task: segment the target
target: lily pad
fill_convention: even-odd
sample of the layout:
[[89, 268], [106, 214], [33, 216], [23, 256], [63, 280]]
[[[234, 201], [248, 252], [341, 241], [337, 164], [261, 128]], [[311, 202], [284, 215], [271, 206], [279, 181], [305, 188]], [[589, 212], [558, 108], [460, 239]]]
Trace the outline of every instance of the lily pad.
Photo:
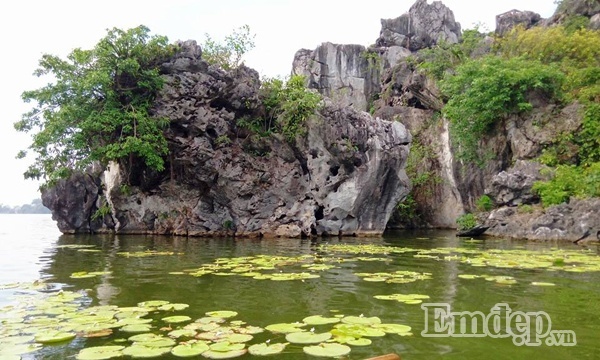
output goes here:
[[481, 277], [479, 275], [467, 274], [461, 274], [457, 276], [460, 278], [465, 279], [473, 279]]
[[153, 327], [149, 324], [137, 324], [133, 325], [129, 325], [123, 326], [120, 330], [125, 332], [134, 333], [142, 333], [147, 332]]
[[135, 344], [122, 350], [123, 355], [130, 356], [134, 358], [152, 358], [161, 356], [171, 351], [171, 347], [150, 347], [138, 345]]
[[163, 321], [167, 323], [174, 324], [186, 322], [191, 320], [191, 317], [182, 315], [178, 315], [180, 316], [173, 316], [162, 318], [162, 322]]
[[141, 308], [156, 308], [169, 304], [169, 302], [168, 301], [160, 300], [154, 300], [150, 301], [147, 301], [138, 303], [137, 306]]
[[210, 359], [228, 359], [238, 357], [243, 355], [246, 354], [247, 350], [246, 349], [243, 349], [239, 350], [235, 350], [222, 352], [218, 351], [209, 350], [205, 352], [202, 353], [202, 357], [203, 356]]
[[546, 282], [532, 282], [531, 285], [538, 286], [555, 286], [555, 284], [554, 283]]
[[75, 338], [76, 334], [71, 332], [55, 331], [45, 331], [44, 333], [39, 335], [35, 336], [35, 341], [39, 343], [45, 344], [56, 343], [67, 341], [69, 341]]
[[422, 303], [422, 299], [427, 299], [431, 298], [427, 295], [415, 294], [393, 294], [391, 295], [375, 295], [374, 298], [382, 300], [393, 300], [407, 304], [418, 304]]
[[291, 343], [302, 344], [317, 344], [329, 340], [333, 335], [329, 332], [322, 333], [304, 332], [293, 332], [295, 333], [290, 333], [286, 335], [286, 340]]
[[284, 351], [288, 343], [275, 343], [273, 344], [261, 343], [259, 344], [255, 344], [249, 347], [248, 351], [251, 355], [260, 356], [264, 356], [269, 355], [278, 354]]
[[171, 331], [167, 335], [173, 338], [190, 337], [194, 337], [197, 333], [195, 330], [191, 329], [179, 329]]
[[370, 339], [364, 338], [357, 338], [359, 339], [354, 339], [346, 341], [345, 343], [352, 346], [368, 346], [372, 344], [372, 342]]
[[245, 348], [245, 344], [241, 343], [232, 343], [228, 341], [221, 341], [223, 342], [218, 342], [210, 345], [210, 350], [220, 352], [224, 352], [241, 350]]
[[175, 356], [182, 357], [193, 357], [201, 354], [209, 350], [209, 346], [205, 343], [201, 341], [196, 342], [189, 342], [185, 344], [181, 344], [171, 349], [171, 353]]
[[380, 318], [376, 317], [351, 316], [345, 316], [345, 317], [341, 319], [341, 322], [345, 324], [356, 324], [365, 325], [380, 324], [381, 322]]
[[237, 312], [233, 311], [224, 310], [222, 311], [213, 311], [205, 313], [207, 316], [216, 318], [220, 318], [225, 319], [237, 316], [238, 314]]
[[244, 343], [252, 340], [253, 336], [249, 334], [241, 334], [237, 333], [235, 334], [231, 334], [226, 336], [227, 341], [231, 343]]
[[334, 329], [330, 331], [335, 337], [342, 336], [348, 336], [356, 338], [367, 337], [383, 337], [386, 333], [381, 329], [376, 328], [371, 325], [357, 324], [336, 324]]
[[163, 311], [180, 311], [185, 309], [189, 307], [189, 305], [188, 304], [178, 303], [168, 303], [170, 304], [165, 304], [158, 307], [157, 309]]
[[406, 325], [398, 324], [377, 324], [370, 326], [373, 328], [378, 329], [390, 334], [403, 334], [410, 333], [411, 329], [411, 327]]
[[311, 346], [305, 346], [303, 349], [304, 352], [309, 355], [323, 357], [338, 357], [346, 355], [351, 352], [351, 348], [345, 345], [334, 343], [322, 343], [322, 344]]
[[76, 359], [79, 360], [100, 360], [109, 359], [122, 356], [122, 350], [126, 347], [113, 345], [114, 346], [103, 346], [91, 347], [83, 349], [77, 354]]
[[284, 333], [282, 334], [292, 333], [296, 332], [303, 331], [303, 330], [299, 328], [307, 325], [303, 323], [276, 323], [278, 324], [274, 324], [266, 326], [265, 329], [272, 332], [277, 333]]
[[303, 322], [308, 325], [318, 325], [331, 324], [340, 322], [340, 319], [335, 317], [324, 317], [320, 315], [316, 315], [314, 316], [310, 316], [303, 319]]

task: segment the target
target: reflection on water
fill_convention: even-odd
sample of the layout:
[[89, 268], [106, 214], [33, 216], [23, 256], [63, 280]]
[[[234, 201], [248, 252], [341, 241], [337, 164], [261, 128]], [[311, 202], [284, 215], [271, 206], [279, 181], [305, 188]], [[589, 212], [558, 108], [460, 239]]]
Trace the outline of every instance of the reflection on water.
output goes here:
[[[239, 318], [253, 325], [264, 326], [274, 323], [300, 321], [308, 315], [330, 315], [332, 310], [348, 315], [379, 316], [384, 322], [404, 324], [413, 327], [414, 337], [402, 337], [391, 335], [375, 339], [370, 347], [355, 347], [348, 359], [359, 359], [392, 352], [402, 354], [404, 359], [524, 359], [529, 357], [551, 359], [569, 359], [600, 358], [597, 337], [600, 332], [600, 280], [600, 272], [572, 273], [534, 269], [525, 270], [475, 267], [459, 262], [414, 257], [414, 252], [388, 254], [385, 261], [340, 261], [334, 269], [319, 272], [321, 278], [302, 281], [280, 281], [258, 280], [246, 277], [205, 275], [201, 277], [169, 274], [196, 268], [220, 258], [267, 255], [296, 256], [306, 254], [328, 256], [312, 241], [283, 239], [268, 240], [198, 239], [140, 236], [59, 236], [49, 216], [1, 215], [0, 220], [0, 284], [41, 278], [73, 291], [87, 289], [91, 305], [133, 306], [143, 300], [164, 300], [190, 304], [184, 313], [195, 319], [212, 310], [234, 310], [240, 313]], [[470, 338], [424, 338], [420, 334], [424, 327], [424, 311], [418, 306], [374, 299], [374, 295], [385, 295], [395, 293], [430, 295], [432, 302], [449, 303], [454, 311], [488, 311], [495, 303], [506, 302], [513, 310], [530, 311], [545, 311], [551, 315], [553, 328], [575, 330], [579, 344], [573, 348], [544, 346], [535, 348], [515, 347], [510, 339]], [[470, 242], [454, 237], [451, 232], [431, 232], [396, 233], [373, 239], [328, 239], [328, 243], [369, 243], [418, 249], [457, 247], [477, 249], [506, 249], [521, 248], [539, 252], [551, 247], [578, 248], [563, 244], [532, 243], [489, 239], [482, 242]], [[432, 279], [403, 284], [390, 284], [364, 281], [354, 274], [360, 272], [390, 272], [399, 270], [432, 273]], [[108, 340], [89, 339], [49, 348], [32, 357], [43, 359], [61, 359], [74, 354], [85, 344], [104, 345]], [[509, 287], [480, 279], [468, 280], [459, 278], [460, 274], [510, 275], [519, 281]], [[168, 256], [129, 257], [118, 253], [148, 250], [176, 253]], [[110, 273], [93, 278], [73, 279], [70, 274], [81, 271], [101, 271]], [[309, 359], [300, 350], [280, 355], [286, 359]], [[556, 287], [548, 288], [530, 286], [532, 281], [556, 283]], [[10, 290], [0, 291], [0, 306], [10, 301]], [[86, 250], [61, 247], [70, 244], [94, 246]], [[342, 253], [341, 258], [351, 260], [352, 255]]]

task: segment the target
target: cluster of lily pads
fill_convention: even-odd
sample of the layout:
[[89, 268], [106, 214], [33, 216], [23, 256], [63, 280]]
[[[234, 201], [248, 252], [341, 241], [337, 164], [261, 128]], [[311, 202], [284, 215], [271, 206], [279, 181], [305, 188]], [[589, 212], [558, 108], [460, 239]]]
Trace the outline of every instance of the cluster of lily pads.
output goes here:
[[419, 280], [426, 280], [431, 279], [432, 273], [421, 273], [410, 271], [399, 270], [394, 272], [388, 273], [384, 272], [370, 273], [355, 273], [365, 281], [372, 282], [380, 282], [393, 283], [400, 284], [413, 282]]
[[[0, 359], [20, 359], [21, 355], [37, 351], [49, 344], [67, 344], [75, 339], [98, 338], [104, 340], [105, 345], [82, 348], [76, 356], [77, 360], [96, 360], [127, 356], [134, 358], [158, 357], [168, 353], [180, 357], [202, 356], [211, 359], [226, 359], [248, 354], [259, 356], [281, 353], [289, 346], [296, 346], [295, 350], [311, 355], [323, 357], [337, 357], [350, 353], [352, 346], [369, 346], [372, 338], [393, 334], [404, 336], [412, 335], [410, 326], [395, 324], [384, 324], [376, 317], [334, 315], [330, 317], [318, 315], [306, 317], [301, 322], [272, 324], [263, 328], [251, 325], [239, 320], [233, 320], [239, 313], [227, 310], [206, 312], [204, 317], [196, 319], [174, 313], [188, 309], [188, 305], [160, 300], [145, 301], [131, 307], [106, 306], [87, 306], [89, 299], [84, 292], [52, 291], [50, 286], [42, 282], [18, 284], [18, 288], [47, 291], [17, 296], [15, 304], [0, 309]], [[261, 332], [266, 340], [249, 345]]]
[[386, 255], [406, 253], [414, 253], [413, 257], [420, 258], [428, 258], [440, 261], [458, 261], [476, 267], [486, 267], [532, 269], [544, 269], [552, 271], [559, 270], [570, 272], [581, 272], [600, 271], [600, 262], [597, 254], [590, 250], [580, 249], [576, 250], [554, 249], [539, 251], [535, 251], [523, 249], [494, 249], [486, 250], [470, 248], [445, 248], [421, 249], [370, 244], [364, 245], [336, 245], [321, 245], [320, 250], [334, 253], [380, 255]]
[[[230, 258], [219, 258], [214, 260], [213, 263], [205, 264], [198, 268], [169, 273], [175, 275], [181, 275], [188, 274], [196, 277], [200, 277], [209, 274], [220, 276], [240, 276], [249, 277], [258, 280], [271, 280], [276, 281], [299, 280], [311, 279], [320, 277], [317, 272], [328, 270], [337, 267], [333, 264], [342, 262], [344, 260], [339, 258], [319, 257], [315, 255], [304, 255], [293, 257], [285, 256], [260, 255], [253, 256]], [[282, 272], [283, 267], [295, 266], [303, 270], [299, 271]]]

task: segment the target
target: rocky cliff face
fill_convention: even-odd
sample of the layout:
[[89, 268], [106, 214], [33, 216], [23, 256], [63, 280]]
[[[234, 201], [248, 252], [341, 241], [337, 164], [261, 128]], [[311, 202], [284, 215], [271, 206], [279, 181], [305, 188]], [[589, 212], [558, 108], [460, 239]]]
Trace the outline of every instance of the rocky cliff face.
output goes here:
[[77, 174], [44, 193], [44, 204], [52, 210], [62, 232], [115, 231], [120, 233], [210, 236], [294, 237], [317, 235], [365, 235], [382, 233], [395, 206], [409, 192], [409, 182], [404, 169], [412, 137], [402, 124], [373, 118], [369, 114], [325, 100], [324, 106], [306, 125], [306, 135], [291, 142], [276, 134], [266, 137], [253, 134], [237, 125], [239, 118], [260, 116], [261, 106], [258, 94], [260, 84], [257, 72], [243, 66], [229, 72], [207, 65], [201, 58], [201, 49], [193, 42], [182, 43], [182, 51], [162, 67], [165, 85], [156, 103], [155, 112], [157, 116], [167, 116], [172, 122], [166, 134], [171, 152], [165, 173], [151, 173], [144, 169], [124, 169], [113, 163], [101, 174]]
[[[592, 219], [582, 213], [590, 204], [552, 210], [553, 215], [538, 223], [532, 215], [519, 220], [517, 206], [535, 204], [540, 201], [531, 190], [533, 182], [542, 178], [539, 165], [531, 161], [561, 133], [574, 133], [581, 125], [581, 108], [576, 104], [562, 108], [532, 94], [530, 100], [535, 110], [523, 116], [513, 116], [497, 123], [489, 136], [483, 139], [480, 146], [487, 151], [485, 166], [464, 163], [455, 159], [447, 120], [437, 115], [444, 105], [434, 82], [416, 69], [414, 60], [419, 58], [419, 50], [433, 46], [442, 40], [449, 43], [460, 42], [460, 24], [455, 22], [452, 11], [439, 2], [428, 3], [424, 0], [418, 0], [406, 14], [394, 19], [383, 20], [380, 35], [375, 44], [363, 51], [372, 62], [349, 63], [318, 56], [324, 44], [315, 51], [301, 50], [294, 59], [294, 73], [315, 73], [308, 64], [319, 64], [320, 68], [335, 68], [334, 77], [339, 79], [365, 73], [376, 64], [378, 80], [374, 71], [370, 75], [370, 89], [380, 89], [379, 93], [374, 94], [365, 90], [361, 93], [353, 92], [351, 96], [324, 82], [312, 83], [320, 92], [345, 104], [353, 103], [358, 109], [371, 111], [376, 118], [402, 122], [413, 133], [412, 158], [408, 165], [409, 175], [416, 185], [409, 199], [413, 203], [400, 208], [388, 225], [394, 227], [455, 227], [457, 217], [467, 211], [475, 210], [477, 200], [484, 194], [488, 194], [500, 209], [492, 213], [485, 225], [490, 227], [488, 234], [520, 237], [574, 240], [582, 239], [583, 234], [596, 238], [595, 227], [574, 226], [580, 230], [571, 233], [568, 228], [580, 214], [582, 219]], [[505, 34], [518, 25], [527, 27], [550, 25], [575, 15], [591, 17], [590, 26], [594, 27], [594, 20], [600, 11], [596, 2], [580, 0], [567, 0], [551, 19], [544, 19], [534, 12], [513, 10], [497, 16], [496, 34]], [[557, 221], [557, 214], [564, 210], [569, 214], [564, 222]], [[478, 54], [489, 50], [490, 38], [486, 48], [478, 49]], [[413, 213], [406, 213], [401, 210], [411, 206]], [[349, 45], [335, 45], [336, 49]], [[344, 72], [350, 67], [353, 72]], [[549, 219], [556, 220], [553, 226]], [[312, 62], [304, 62], [309, 57]], [[516, 225], [505, 225], [512, 222]]]

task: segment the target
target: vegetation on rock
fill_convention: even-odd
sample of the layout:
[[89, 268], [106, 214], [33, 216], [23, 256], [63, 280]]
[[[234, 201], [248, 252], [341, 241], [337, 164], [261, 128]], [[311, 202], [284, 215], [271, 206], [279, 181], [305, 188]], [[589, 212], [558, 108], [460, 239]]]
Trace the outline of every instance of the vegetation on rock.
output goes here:
[[[168, 45], [166, 36], [150, 36], [150, 30], [142, 25], [129, 30], [111, 29], [91, 50], [75, 49], [64, 59], [54, 55], [44, 54], [39, 62], [39, 67], [33, 75], [53, 77], [53, 82], [39, 89], [23, 92], [22, 97], [25, 102], [35, 102], [33, 109], [23, 115], [23, 119], [15, 124], [16, 130], [24, 132], [34, 131], [32, 144], [28, 147], [37, 154], [35, 161], [24, 174], [26, 178], [43, 179], [50, 183], [67, 176], [74, 170], [83, 170], [96, 161], [104, 165], [113, 160], [129, 168], [138, 162], [160, 172], [164, 167], [163, 155], [167, 154], [167, 144], [162, 132], [170, 120], [152, 117], [151, 110], [154, 98], [163, 85], [158, 66], [174, 53], [176, 47]], [[18, 157], [26, 156], [23, 150]]]
[[254, 39], [255, 35], [251, 33], [248, 25], [243, 25], [237, 29], [233, 30], [231, 34], [227, 35], [222, 42], [214, 40], [209, 34], [205, 34], [205, 40], [201, 47], [202, 49], [202, 58], [210, 64], [214, 64], [226, 70], [234, 69], [242, 64], [242, 59], [244, 55], [255, 47]]

